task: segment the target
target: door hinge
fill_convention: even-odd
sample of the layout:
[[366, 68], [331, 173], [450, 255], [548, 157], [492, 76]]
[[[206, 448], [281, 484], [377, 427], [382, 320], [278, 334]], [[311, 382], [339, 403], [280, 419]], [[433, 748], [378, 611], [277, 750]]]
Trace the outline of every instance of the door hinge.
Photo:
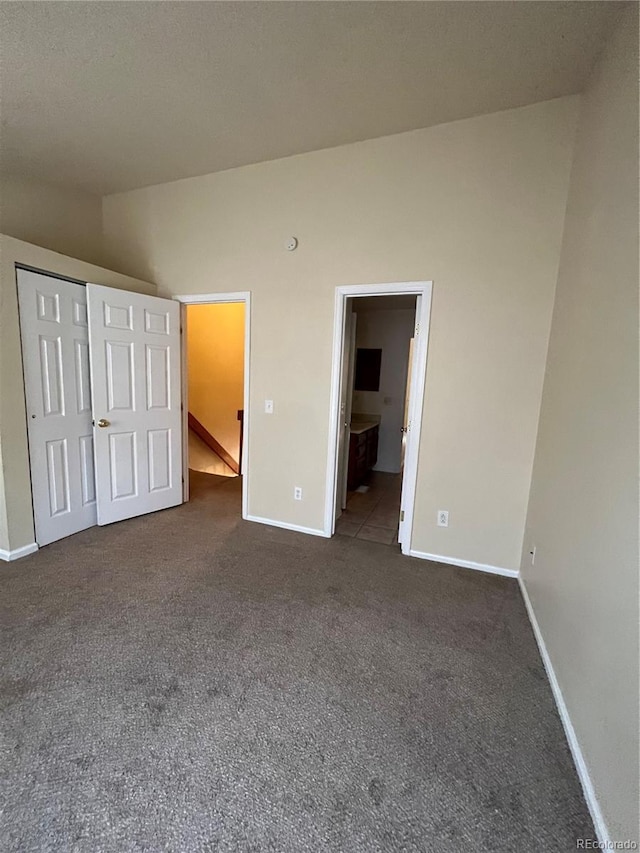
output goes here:
[[403, 522], [404, 522], [405, 513], [403, 509], [400, 514], [400, 521]]
[[415, 336], [418, 336], [420, 332], [420, 323], [417, 323], [415, 327]]

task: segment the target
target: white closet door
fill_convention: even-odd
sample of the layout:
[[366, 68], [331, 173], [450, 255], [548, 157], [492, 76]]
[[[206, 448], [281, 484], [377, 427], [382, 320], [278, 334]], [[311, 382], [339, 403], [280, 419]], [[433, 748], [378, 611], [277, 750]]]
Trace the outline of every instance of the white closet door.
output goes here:
[[87, 290], [95, 452], [95, 463], [98, 521], [101, 525], [181, 504], [182, 498], [181, 402], [180, 381], [180, 308], [178, 303], [170, 300], [89, 284]]
[[96, 524], [96, 503], [93, 462], [93, 434], [90, 389], [86, 291], [84, 286], [19, 268], [17, 274], [30, 458], [36, 541], [42, 546]]

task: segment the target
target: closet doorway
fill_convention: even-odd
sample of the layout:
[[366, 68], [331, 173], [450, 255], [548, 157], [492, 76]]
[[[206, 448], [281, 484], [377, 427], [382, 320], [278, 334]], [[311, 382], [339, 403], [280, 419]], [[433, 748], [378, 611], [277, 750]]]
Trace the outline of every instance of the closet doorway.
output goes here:
[[175, 302], [148, 295], [65, 279], [18, 267], [17, 279], [32, 493], [36, 542], [40, 547], [96, 524], [103, 525], [182, 503], [182, 450], [180, 400], [180, 311]]
[[190, 482], [197, 483], [199, 492], [206, 491], [212, 496], [213, 479], [240, 479], [238, 491], [242, 493], [242, 517], [247, 518], [249, 461], [248, 433], [249, 413], [250, 292], [182, 295], [174, 297], [181, 305], [183, 337], [182, 347], [183, 466], [185, 473], [184, 500], [189, 500]]

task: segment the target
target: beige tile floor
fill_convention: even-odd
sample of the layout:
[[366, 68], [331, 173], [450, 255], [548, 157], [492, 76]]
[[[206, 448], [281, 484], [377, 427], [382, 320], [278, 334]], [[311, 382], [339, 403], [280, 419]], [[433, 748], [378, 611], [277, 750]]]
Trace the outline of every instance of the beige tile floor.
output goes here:
[[237, 476], [233, 470], [215, 453], [190, 429], [189, 432], [189, 468], [200, 472], [224, 476], [233, 477]]
[[336, 534], [348, 536], [389, 545], [396, 544], [399, 520], [401, 489], [401, 475], [389, 473], [371, 471], [366, 482], [369, 488], [367, 492], [349, 492], [346, 507], [336, 524]]

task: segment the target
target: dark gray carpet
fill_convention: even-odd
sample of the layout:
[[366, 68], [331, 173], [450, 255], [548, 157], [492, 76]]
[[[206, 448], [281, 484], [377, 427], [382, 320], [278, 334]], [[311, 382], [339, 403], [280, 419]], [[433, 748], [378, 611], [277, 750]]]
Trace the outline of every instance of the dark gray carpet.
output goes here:
[[239, 481], [198, 475], [193, 502], [182, 507], [77, 535], [0, 569], [4, 634], [1, 697], [3, 716], [1, 847], [5, 851], [110, 851], [293, 851], [367, 851], [506, 851], [571, 851], [577, 837], [595, 837], [515, 581], [402, 557], [395, 548], [343, 537], [325, 540], [239, 521]]

